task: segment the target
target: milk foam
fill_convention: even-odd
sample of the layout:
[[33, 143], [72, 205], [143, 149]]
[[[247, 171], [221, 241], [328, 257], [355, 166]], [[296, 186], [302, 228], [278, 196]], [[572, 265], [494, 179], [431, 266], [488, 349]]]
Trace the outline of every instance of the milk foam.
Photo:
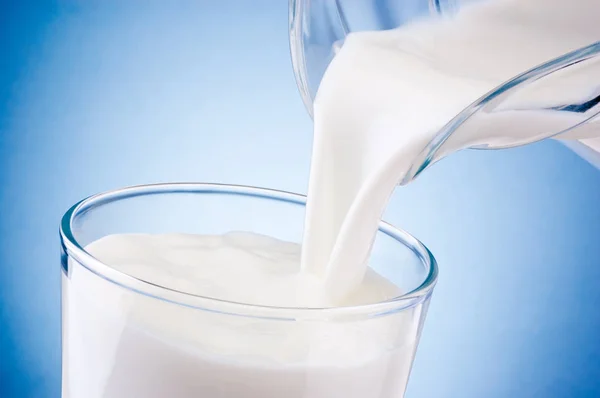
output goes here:
[[[303, 271], [325, 278], [326, 292], [333, 301], [340, 300], [360, 284], [367, 268], [367, 261], [379, 220], [394, 189], [408, 171], [419, 154], [441, 128], [463, 109], [505, 80], [560, 55], [600, 40], [600, 25], [597, 21], [600, 5], [597, 0], [579, 0], [567, 2], [560, 0], [500, 0], [479, 3], [466, 7], [453, 18], [424, 20], [390, 31], [353, 33], [349, 35], [328, 68], [321, 82], [314, 105], [314, 141], [302, 258]], [[489, 114], [445, 142], [445, 154], [474, 145], [506, 146], [528, 140], [543, 131], [551, 131], [564, 122], [567, 126], [581, 121], [579, 115], [562, 112], [526, 110], [560, 105], [554, 92], [531, 90], [507, 111]], [[593, 98], [599, 94], [600, 69], [589, 68], [560, 88], [560, 98]], [[592, 145], [600, 129], [589, 128], [561, 138], [586, 139], [585, 144]]]
[[[300, 272], [300, 245], [257, 234], [245, 232], [230, 232], [223, 235], [161, 234], [130, 234], [108, 235], [88, 245], [85, 249], [105, 264], [135, 278], [186, 293], [246, 304], [280, 307], [301, 308], [306, 307], [321, 308], [327, 305], [322, 296], [324, 288], [320, 279], [309, 274]], [[337, 305], [348, 306], [381, 302], [401, 295], [397, 287], [370, 268], [361, 286]]]

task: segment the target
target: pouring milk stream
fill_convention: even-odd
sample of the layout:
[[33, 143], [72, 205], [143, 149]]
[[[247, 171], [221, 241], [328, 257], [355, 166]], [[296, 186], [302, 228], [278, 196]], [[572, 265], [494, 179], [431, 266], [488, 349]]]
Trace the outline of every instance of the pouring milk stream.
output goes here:
[[[579, 0], [567, 3], [560, 0], [500, 0], [477, 3], [466, 7], [451, 19], [423, 19], [394, 30], [350, 34], [328, 68], [320, 84], [314, 105], [314, 141], [301, 269], [325, 278], [326, 290], [332, 302], [339, 300], [360, 285], [379, 220], [396, 185], [403, 179], [421, 152], [444, 125], [470, 104], [505, 80], [558, 56], [596, 42], [600, 39], [600, 26], [597, 22], [600, 5], [596, 0]], [[594, 104], [600, 94], [600, 65], [582, 70], [557, 92], [541, 90], [520, 98], [520, 104], [528, 107], [496, 113], [483, 125], [460, 131], [446, 141], [444, 149], [446, 153], [477, 145], [501, 147], [532, 141], [546, 124], [571, 125], [584, 121], [579, 114], [562, 111], [556, 98], [584, 98]], [[588, 145], [599, 150], [600, 128], [575, 129], [563, 136], [572, 139], [585, 139]]]
[[[596, 18], [600, 13], [600, 2], [593, 0], [574, 0], [567, 3], [561, 0], [497, 0], [475, 3], [464, 8], [451, 19], [424, 18], [394, 30], [350, 34], [328, 68], [320, 84], [314, 107], [314, 141], [306, 218], [297, 291], [314, 306], [338, 306], [362, 283], [368, 267], [368, 257], [382, 213], [393, 190], [414, 164], [417, 157], [436, 135], [441, 128], [471, 103], [506, 80], [532, 67], [568, 52], [596, 42], [600, 37], [600, 26]], [[487, 116], [486, 123], [453, 135], [443, 144], [446, 153], [477, 145], [500, 147], [531, 141], [541, 125], [565, 123], [572, 126], [581, 118], [579, 114], [562, 110], [553, 92], [541, 90], [519, 98], [519, 107]], [[560, 98], [588, 99], [593, 103], [600, 94], [600, 67], [583, 69], [560, 90]], [[597, 147], [599, 128], [571, 130], [562, 136], [571, 139], [585, 139], [590, 146]], [[308, 283], [310, 294], [301, 292], [300, 286]], [[281, 305], [274, 296], [266, 305]]]

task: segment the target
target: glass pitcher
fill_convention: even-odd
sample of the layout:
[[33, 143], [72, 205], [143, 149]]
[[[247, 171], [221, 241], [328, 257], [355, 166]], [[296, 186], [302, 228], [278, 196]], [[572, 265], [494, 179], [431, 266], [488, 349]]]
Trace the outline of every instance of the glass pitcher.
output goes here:
[[[406, 184], [431, 164], [458, 148], [495, 149], [522, 145], [550, 137], [560, 138], [562, 142], [591, 163], [600, 168], [600, 98], [600, 41], [595, 41], [584, 47], [578, 48], [517, 75], [487, 93], [467, 107], [443, 127], [417, 158], [409, 172], [401, 182]], [[423, 17], [452, 18], [464, 7], [480, 0], [289, 0], [289, 32], [292, 63], [298, 87], [306, 108], [312, 117], [314, 99], [321, 80], [327, 67], [349, 33], [370, 30], [385, 30], [399, 27]], [[517, 139], [513, 136], [483, 145], [461, 144], [469, 130], [485, 128], [485, 123], [494, 122], [495, 111], [520, 110], [532, 105], [526, 102], [533, 95], [538, 95], [549, 90], [553, 97], [558, 96], [551, 106], [529, 109], [533, 111], [548, 111], [550, 116], [533, 125], [528, 123], [527, 139]], [[594, 78], [584, 80], [588, 94], [584, 98], [566, 94], [561, 98], [561, 88], [576, 84], [582, 84], [582, 72]], [[556, 118], [557, 111], [561, 113], [561, 117]], [[510, 131], [515, 128], [516, 123], [511, 125]]]

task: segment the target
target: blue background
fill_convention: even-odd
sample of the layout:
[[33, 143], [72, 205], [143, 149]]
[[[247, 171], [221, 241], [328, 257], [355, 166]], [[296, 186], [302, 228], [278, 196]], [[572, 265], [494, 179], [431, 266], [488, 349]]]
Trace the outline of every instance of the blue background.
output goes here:
[[[265, 186], [300, 192], [306, 192], [311, 146], [311, 122], [301, 103], [291, 70], [287, 38], [287, 1], [220, 1], [184, 2], [85, 1], [52, 4], [0, 3], [0, 398], [60, 397], [60, 314], [58, 220], [67, 208], [79, 199], [96, 192], [125, 185], [174, 180], [227, 182]], [[397, 190], [385, 218], [417, 236], [432, 249], [442, 268], [407, 394], [408, 398], [600, 397], [600, 172], [556, 142], [548, 141], [522, 148], [492, 152], [464, 151], [440, 162], [407, 187]]]

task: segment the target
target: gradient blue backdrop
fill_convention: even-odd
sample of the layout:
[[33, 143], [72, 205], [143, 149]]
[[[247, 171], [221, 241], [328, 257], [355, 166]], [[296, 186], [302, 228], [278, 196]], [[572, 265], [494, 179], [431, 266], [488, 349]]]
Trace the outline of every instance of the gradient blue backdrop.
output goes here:
[[[0, 398], [57, 398], [60, 394], [60, 319], [58, 221], [63, 212], [76, 201], [95, 192], [130, 184], [177, 180], [243, 183], [306, 192], [311, 142], [311, 124], [297, 93], [288, 55], [286, 1], [108, 2], [81, 1], [55, 5], [0, 2]], [[556, 142], [543, 142], [529, 147], [495, 152], [465, 151], [439, 163], [412, 184], [397, 191], [385, 218], [421, 238], [439, 259], [441, 273], [409, 387], [408, 398], [600, 397], [600, 172]]]

